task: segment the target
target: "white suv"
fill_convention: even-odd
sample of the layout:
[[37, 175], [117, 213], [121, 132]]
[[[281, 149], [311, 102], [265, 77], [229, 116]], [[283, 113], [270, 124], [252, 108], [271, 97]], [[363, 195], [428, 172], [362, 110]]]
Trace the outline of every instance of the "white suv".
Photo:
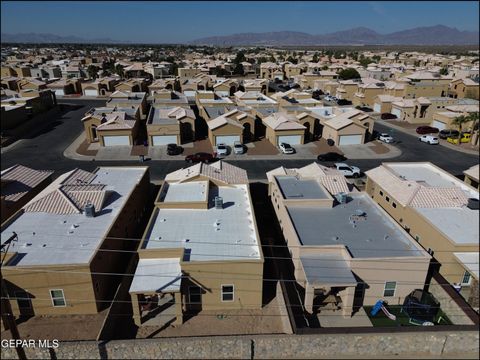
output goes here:
[[280, 142], [279, 147], [282, 153], [287, 154], [292, 154], [294, 153], [294, 149], [290, 144], [286, 143], [281, 143]]
[[427, 143], [431, 145], [435, 144], [439, 144], [439, 141], [437, 136], [431, 135], [423, 135], [419, 137], [419, 141]]
[[224, 156], [228, 154], [228, 147], [223, 143], [219, 143], [221, 144], [217, 144], [217, 156]]
[[233, 148], [235, 154], [243, 154], [244, 152], [244, 146], [241, 142], [237, 141], [236, 142], [235, 140]]
[[336, 169], [342, 173], [345, 177], [352, 177], [357, 178], [360, 176], [361, 172], [359, 168], [354, 166], [351, 166], [345, 163], [336, 163], [334, 164], [336, 168]]

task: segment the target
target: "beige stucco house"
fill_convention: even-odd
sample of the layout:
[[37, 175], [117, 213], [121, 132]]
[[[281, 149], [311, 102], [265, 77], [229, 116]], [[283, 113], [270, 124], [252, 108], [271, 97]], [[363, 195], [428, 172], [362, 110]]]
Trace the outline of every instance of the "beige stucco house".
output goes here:
[[181, 325], [185, 316], [203, 315], [202, 311], [236, 310], [245, 311], [262, 308], [263, 258], [246, 171], [221, 161], [210, 164], [199, 164], [167, 174], [155, 202], [155, 208], [143, 236], [138, 252], [139, 259], [129, 291], [131, 296], [135, 323], [139, 326], [157, 313], [165, 323], [171, 320]]
[[148, 142], [150, 146], [156, 146], [165, 145], [173, 143], [178, 145], [191, 142], [195, 139], [195, 117], [194, 113], [191, 109], [187, 109], [180, 107], [171, 107], [154, 105], [150, 109], [146, 124], [147, 128]]
[[[280, 167], [267, 173], [269, 187], [268, 192], [294, 265], [296, 282], [304, 289], [303, 306], [308, 313], [315, 313], [329, 309], [340, 311], [344, 317], [349, 318], [363, 305], [372, 305], [381, 299], [393, 305], [402, 304], [404, 299], [410, 292], [424, 284], [429, 267], [430, 255], [411, 239], [405, 231], [391, 219], [389, 215], [366, 194], [355, 191], [346, 181], [342, 174], [336, 170], [313, 163], [302, 168], [290, 169]], [[401, 271], [408, 267], [409, 271]]]

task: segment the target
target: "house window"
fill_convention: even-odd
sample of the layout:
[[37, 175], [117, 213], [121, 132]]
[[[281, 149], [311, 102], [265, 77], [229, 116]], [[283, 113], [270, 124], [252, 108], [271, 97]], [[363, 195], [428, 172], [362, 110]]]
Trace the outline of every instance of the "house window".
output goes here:
[[390, 199], [387, 195], [386, 198], [385, 198], [388, 203], [390, 200]]
[[52, 301], [53, 306], [56, 307], [65, 307], [66, 305], [66, 303], [63, 290], [61, 289], [52, 289], [54, 290], [50, 290], [50, 294]]
[[392, 205], [393, 208], [396, 208], [397, 206], [395, 202], [393, 202]]
[[384, 291], [384, 297], [393, 297], [395, 293], [396, 287], [396, 282], [394, 281], [390, 282], [386, 282], [385, 284]]
[[201, 291], [200, 287], [195, 286], [191, 286], [190, 288], [189, 286], [189, 303], [192, 304], [197, 304], [201, 303]]
[[383, 191], [379, 191], [379, 193], [382, 197], [383, 195]]
[[415, 235], [415, 239], [418, 243], [420, 240], [420, 236], [419, 235]]
[[221, 285], [221, 298], [222, 302], [229, 302], [234, 301], [234, 285]]
[[462, 277], [461, 285], [463, 286], [470, 285], [471, 281], [471, 274], [467, 271], [465, 271]]

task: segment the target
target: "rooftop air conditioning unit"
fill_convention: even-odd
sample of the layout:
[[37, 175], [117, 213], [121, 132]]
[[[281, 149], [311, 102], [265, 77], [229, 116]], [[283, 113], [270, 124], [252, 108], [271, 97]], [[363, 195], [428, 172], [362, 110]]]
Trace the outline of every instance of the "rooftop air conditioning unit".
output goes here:
[[84, 209], [84, 213], [86, 217], [95, 217], [95, 206], [93, 204], [89, 203], [85, 205]]
[[214, 202], [215, 200], [215, 209], [223, 209], [223, 198], [218, 196], [216, 196]]
[[479, 200], [475, 198], [469, 198], [468, 201], [467, 207], [470, 209], [475, 210], [479, 210]]

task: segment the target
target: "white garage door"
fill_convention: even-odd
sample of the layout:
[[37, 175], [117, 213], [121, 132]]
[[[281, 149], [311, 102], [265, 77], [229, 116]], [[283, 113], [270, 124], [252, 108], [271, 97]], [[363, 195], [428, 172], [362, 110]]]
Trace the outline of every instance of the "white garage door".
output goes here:
[[362, 139], [362, 135], [344, 135], [339, 137], [339, 144], [340, 146], [345, 145], [356, 145], [361, 144]]
[[373, 108], [374, 112], [376, 112], [380, 113], [381, 111], [381, 104], [375, 103]]
[[105, 136], [104, 138], [103, 136], [105, 146], [109, 146], [126, 145], [130, 145], [129, 136]]
[[55, 89], [53, 90], [56, 96], [61, 95], [65, 95], [64, 92], [64, 90], [62, 89]]
[[432, 127], [435, 127], [439, 129], [439, 130], [443, 130], [447, 128], [446, 124], [437, 120], [433, 120], [432, 123]]
[[301, 143], [301, 135], [286, 135], [282, 136], [278, 136], [277, 139], [277, 144], [283, 143], [287, 143], [291, 145], [300, 145]]
[[234, 142], [236, 141], [240, 141], [240, 136], [238, 135], [233, 135], [231, 136], [216, 136], [216, 145], [223, 143], [227, 145], [233, 146]]
[[85, 96], [98, 96], [98, 91], [95, 89], [85, 89]]
[[177, 136], [175, 135], [163, 135], [161, 136], [152, 136], [152, 140], [153, 146], [166, 145], [172, 143], [177, 144]]
[[399, 109], [392, 109], [391, 113], [396, 116], [397, 116], [397, 118], [401, 119], [402, 111]]

